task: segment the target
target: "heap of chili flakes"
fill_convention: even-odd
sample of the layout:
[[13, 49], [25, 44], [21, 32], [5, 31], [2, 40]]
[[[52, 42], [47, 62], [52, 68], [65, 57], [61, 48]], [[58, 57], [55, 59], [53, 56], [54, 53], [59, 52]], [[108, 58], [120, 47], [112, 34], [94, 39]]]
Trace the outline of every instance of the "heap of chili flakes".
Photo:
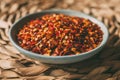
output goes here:
[[25, 49], [39, 54], [51, 56], [59, 56], [70, 55], [74, 55], [89, 51], [95, 48], [100, 44], [103, 39], [103, 33], [98, 25], [94, 23], [87, 19], [81, 18], [78, 17], [61, 14], [46, 14], [41, 17], [34, 20], [32, 20], [25, 25], [24, 26], [19, 32], [17, 35], [17, 38], [20, 46]]

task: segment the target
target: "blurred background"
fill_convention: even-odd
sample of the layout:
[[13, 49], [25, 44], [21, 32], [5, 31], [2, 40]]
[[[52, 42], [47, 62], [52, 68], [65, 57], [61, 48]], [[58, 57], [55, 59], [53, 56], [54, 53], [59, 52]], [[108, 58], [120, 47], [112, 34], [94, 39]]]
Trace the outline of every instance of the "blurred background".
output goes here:
[[[120, 0], [0, 0], [0, 80], [120, 80]], [[77, 63], [70, 65], [49, 65], [43, 64], [35, 60], [32, 60], [24, 56], [17, 51], [12, 45], [9, 41], [8, 34], [9, 29], [13, 23], [22, 17], [28, 14], [39, 12], [43, 10], [47, 10], [48, 9], [68, 9], [80, 11], [87, 14], [93, 16], [104, 23], [108, 29], [110, 34], [109, 39], [105, 48], [98, 54], [89, 59], [82, 62]]]

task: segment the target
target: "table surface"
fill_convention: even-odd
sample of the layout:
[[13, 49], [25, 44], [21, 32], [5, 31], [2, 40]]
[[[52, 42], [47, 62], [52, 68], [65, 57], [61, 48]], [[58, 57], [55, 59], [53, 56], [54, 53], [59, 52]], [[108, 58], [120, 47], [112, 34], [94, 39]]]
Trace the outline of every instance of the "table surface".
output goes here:
[[[33, 0], [0, 0], [0, 80], [120, 80], [120, 4], [120, 0]], [[30, 59], [19, 53], [12, 45], [9, 41], [8, 36], [8, 31], [12, 24], [20, 18], [28, 14], [39, 12], [47, 9], [70, 9], [80, 11], [95, 17], [96, 18], [104, 23], [107, 27], [109, 31], [110, 36], [108, 41], [103, 50], [98, 54], [94, 56], [89, 59], [76, 63], [71, 64], [61, 65], [44, 64], [39, 62], [35, 60]]]

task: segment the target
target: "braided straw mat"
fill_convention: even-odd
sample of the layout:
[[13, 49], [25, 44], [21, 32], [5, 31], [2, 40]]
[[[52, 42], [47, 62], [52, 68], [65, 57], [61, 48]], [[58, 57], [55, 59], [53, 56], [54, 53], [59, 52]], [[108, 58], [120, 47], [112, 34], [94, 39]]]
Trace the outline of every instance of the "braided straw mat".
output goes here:
[[[120, 80], [120, 0], [0, 0], [0, 80]], [[76, 63], [72, 64], [60, 65], [44, 64], [34, 60], [26, 57], [17, 51], [12, 45], [9, 41], [8, 37], [8, 33], [9, 29], [14, 22], [20, 18], [28, 14], [34, 13], [35, 12], [39, 12], [48, 9], [70, 9], [80, 11], [93, 16], [104, 23], [107, 27], [109, 31], [110, 36], [104, 49], [96, 55], [89, 59]]]

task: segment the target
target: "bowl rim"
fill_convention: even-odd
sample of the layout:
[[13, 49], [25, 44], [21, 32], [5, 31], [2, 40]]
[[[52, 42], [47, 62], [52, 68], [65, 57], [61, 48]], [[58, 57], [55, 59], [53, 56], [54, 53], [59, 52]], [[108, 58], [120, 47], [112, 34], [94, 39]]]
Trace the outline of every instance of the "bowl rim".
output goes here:
[[[108, 39], [109, 35], [108, 29], [107, 28], [103, 23], [92, 16], [89, 15], [81, 12], [79, 11], [72, 10], [66, 9], [59, 9], [61, 10], [57, 9], [51, 9], [49, 10], [43, 10], [43, 11], [30, 14], [27, 15], [19, 19], [10, 27], [9, 32], [9, 38], [11, 42], [15, 47], [16, 48], [23, 52], [24, 52], [32, 56], [38, 57], [51, 58], [61, 58], [65, 57], [63, 58], [74, 57], [84, 55], [89, 54], [94, 51], [95, 51], [103, 46], [104, 46]], [[92, 19], [96, 20], [96, 22], [97, 22], [103, 26], [98, 25], [101, 27], [103, 27], [105, 29], [106, 33], [106, 37], [103, 37], [103, 39], [101, 43], [95, 48], [87, 52], [84, 52], [76, 55], [72, 55], [58, 56], [49, 56], [38, 54], [34, 52], [30, 51], [24, 49], [14, 42], [13, 37], [12, 39], [12, 34], [11, 33], [14, 26], [15, 28], [15, 24], [16, 26], [18, 22], [24, 20], [22, 19], [27, 18], [32, 15], [44, 13], [49, 12], [53, 12], [53, 13], [57, 11], [58, 13], [58, 11], [63, 12], [72, 12], [82, 14], [82, 15], [90, 17]], [[99, 25], [97, 23], [95, 24]]]

